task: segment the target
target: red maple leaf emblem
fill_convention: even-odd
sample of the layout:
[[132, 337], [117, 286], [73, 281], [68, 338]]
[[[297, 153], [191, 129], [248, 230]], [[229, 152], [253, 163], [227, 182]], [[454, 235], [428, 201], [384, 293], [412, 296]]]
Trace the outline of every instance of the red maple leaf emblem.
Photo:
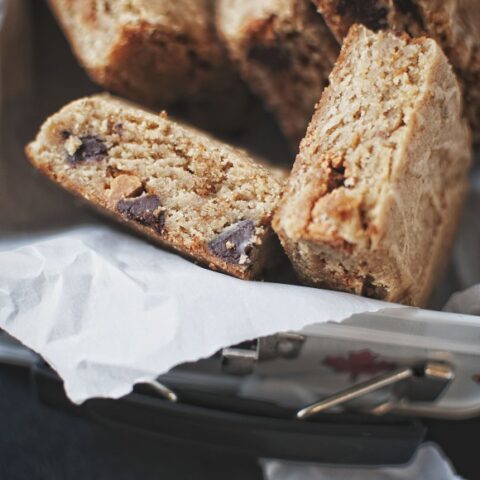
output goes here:
[[379, 356], [366, 349], [364, 350], [349, 353], [348, 357], [338, 356], [329, 356], [325, 357], [323, 364], [331, 368], [338, 373], [350, 373], [351, 380], [356, 380], [359, 375], [373, 375], [378, 373], [393, 370], [397, 365], [393, 362], [386, 361], [380, 359]]

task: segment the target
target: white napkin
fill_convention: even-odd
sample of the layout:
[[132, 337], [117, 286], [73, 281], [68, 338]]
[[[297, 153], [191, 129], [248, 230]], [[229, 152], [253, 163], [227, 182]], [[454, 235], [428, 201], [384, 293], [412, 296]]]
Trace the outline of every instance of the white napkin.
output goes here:
[[449, 462], [437, 446], [433, 444], [424, 444], [418, 450], [415, 456], [408, 465], [395, 467], [345, 467], [280, 461], [276, 460], [260, 460], [265, 480], [414, 480], [460, 480], [460, 477], [456, 476]]

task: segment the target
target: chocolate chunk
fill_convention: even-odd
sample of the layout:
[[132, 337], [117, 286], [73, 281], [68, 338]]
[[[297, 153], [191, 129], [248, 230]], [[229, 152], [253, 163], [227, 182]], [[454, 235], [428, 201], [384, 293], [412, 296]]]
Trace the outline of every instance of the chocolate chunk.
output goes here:
[[210, 69], [212, 64], [199, 56], [196, 51], [190, 49], [187, 53], [189, 58], [189, 59], [193, 65], [201, 69], [206, 70]]
[[248, 57], [250, 60], [263, 65], [273, 71], [279, 71], [288, 69], [291, 64], [291, 58], [290, 53], [286, 50], [274, 45], [253, 45], [248, 52]]
[[367, 275], [364, 280], [363, 286], [362, 288], [361, 295], [369, 298], [382, 299], [386, 299], [388, 292], [386, 288], [380, 285], [375, 284], [372, 277], [369, 275]]
[[341, 165], [337, 167], [332, 166], [330, 167], [329, 174], [327, 182], [327, 189], [329, 193], [336, 189], [345, 186], [345, 166]]
[[342, 15], [349, 15], [354, 23], [360, 23], [374, 30], [379, 30], [387, 27], [388, 25], [387, 19], [388, 9], [384, 7], [379, 6], [379, 0], [340, 0], [337, 7], [337, 14]]
[[123, 199], [118, 202], [116, 206], [117, 211], [118, 211], [127, 218], [146, 226], [151, 227], [160, 233], [163, 231], [165, 224], [165, 219], [163, 211], [160, 210], [161, 204], [159, 196], [150, 194], [131, 199]]
[[61, 136], [63, 140], [67, 140], [71, 135], [71, 134], [72, 133], [67, 130], [63, 130], [60, 132], [60, 136]]
[[119, 135], [122, 136], [123, 134], [124, 128], [123, 124], [119, 122], [120, 123], [116, 123], [113, 127], [113, 131]]
[[399, 11], [405, 15], [407, 15], [423, 30], [425, 30], [424, 20], [419, 6], [412, 0], [394, 0], [394, 4]]
[[88, 161], [99, 161], [103, 159], [107, 154], [107, 148], [103, 140], [96, 136], [90, 136], [86, 136], [80, 137], [81, 145], [77, 149], [72, 155], [67, 154], [67, 159], [71, 164], [75, 164], [82, 163]]
[[238, 264], [249, 263], [248, 256], [251, 252], [255, 235], [256, 226], [254, 222], [250, 220], [244, 220], [230, 227], [214, 239], [208, 243], [208, 248], [214, 255], [228, 263]]

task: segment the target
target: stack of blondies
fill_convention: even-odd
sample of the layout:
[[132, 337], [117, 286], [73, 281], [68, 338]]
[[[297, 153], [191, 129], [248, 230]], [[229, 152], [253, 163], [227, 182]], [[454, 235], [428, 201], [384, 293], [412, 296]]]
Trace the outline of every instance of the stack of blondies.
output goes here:
[[[82, 65], [97, 84], [125, 99], [102, 94], [74, 101], [46, 120], [34, 141], [26, 147], [32, 164], [68, 191], [162, 245], [207, 266], [243, 279], [257, 279], [279, 256], [276, 251], [282, 247], [303, 283], [405, 304], [424, 305], [448, 258], [467, 190], [473, 143], [480, 141], [480, 9], [476, 0], [50, 0], [50, 5]], [[298, 153], [291, 172], [281, 172], [256, 158], [186, 124], [171, 120], [165, 111], [180, 104], [199, 109], [208, 125], [210, 116], [227, 125], [242, 117], [247, 87], [273, 113], [283, 133]]]

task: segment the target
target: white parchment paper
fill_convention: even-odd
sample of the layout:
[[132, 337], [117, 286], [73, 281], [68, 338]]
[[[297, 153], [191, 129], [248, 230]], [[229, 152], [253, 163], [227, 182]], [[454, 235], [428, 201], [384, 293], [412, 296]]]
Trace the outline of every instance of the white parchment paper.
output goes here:
[[173, 254], [165, 252], [138, 239], [104, 226], [90, 226], [59, 233], [17, 248], [8, 248], [0, 253], [0, 326], [42, 355], [57, 371], [64, 380], [67, 394], [76, 403], [91, 397], [118, 397], [129, 392], [136, 381], [153, 378], [180, 363], [208, 356], [224, 346], [285, 330], [295, 330], [312, 323], [330, 320], [339, 321], [355, 313], [378, 310], [388, 304], [350, 295], [290, 285], [243, 281], [199, 267]]

